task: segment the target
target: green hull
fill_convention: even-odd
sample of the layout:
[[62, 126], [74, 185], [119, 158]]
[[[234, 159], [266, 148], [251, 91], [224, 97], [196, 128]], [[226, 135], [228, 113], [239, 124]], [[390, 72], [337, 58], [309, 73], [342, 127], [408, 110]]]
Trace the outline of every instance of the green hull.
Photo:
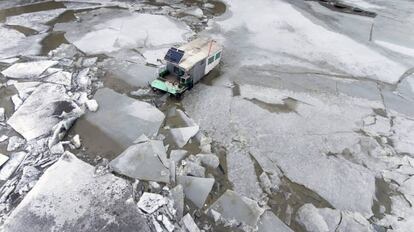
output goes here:
[[162, 91], [167, 92], [174, 95], [180, 94], [186, 90], [180, 87], [169, 83], [158, 79], [156, 79], [151, 83], [151, 87]]

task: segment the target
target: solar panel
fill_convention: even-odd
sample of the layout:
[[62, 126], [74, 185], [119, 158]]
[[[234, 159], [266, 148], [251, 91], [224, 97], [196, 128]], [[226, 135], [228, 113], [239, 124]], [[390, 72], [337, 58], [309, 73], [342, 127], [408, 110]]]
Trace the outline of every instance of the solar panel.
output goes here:
[[165, 56], [165, 58], [164, 59], [170, 62], [172, 62], [178, 64], [181, 60], [184, 55], [184, 51], [174, 48], [170, 48]]

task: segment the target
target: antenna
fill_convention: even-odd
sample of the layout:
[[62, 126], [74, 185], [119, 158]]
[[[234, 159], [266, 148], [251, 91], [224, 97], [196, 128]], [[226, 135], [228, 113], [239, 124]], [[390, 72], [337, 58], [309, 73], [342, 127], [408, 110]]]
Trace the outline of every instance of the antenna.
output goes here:
[[207, 57], [209, 57], [211, 52], [212, 45], [214, 41], [213, 39], [212, 41], [211, 39], [210, 44], [208, 55]]

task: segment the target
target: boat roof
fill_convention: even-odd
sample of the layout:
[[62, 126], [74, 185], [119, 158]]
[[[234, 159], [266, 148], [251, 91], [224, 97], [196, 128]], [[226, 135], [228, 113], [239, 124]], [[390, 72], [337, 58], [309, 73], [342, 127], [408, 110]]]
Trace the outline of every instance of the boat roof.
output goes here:
[[[200, 61], [206, 58], [210, 55], [214, 54], [219, 51], [222, 50], [222, 46], [215, 41], [210, 38], [206, 37], [202, 37], [194, 40], [175, 49], [179, 51], [184, 53], [178, 64], [179, 66], [187, 71], [189, 70], [196, 64]], [[211, 45], [211, 50], [209, 49]]]

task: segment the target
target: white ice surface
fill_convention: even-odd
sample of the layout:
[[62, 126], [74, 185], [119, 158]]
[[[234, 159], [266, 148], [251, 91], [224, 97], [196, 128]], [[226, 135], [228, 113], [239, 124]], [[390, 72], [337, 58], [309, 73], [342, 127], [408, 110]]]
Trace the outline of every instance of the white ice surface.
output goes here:
[[29, 13], [19, 14], [21, 15], [11, 16], [7, 17], [5, 24], [10, 25], [16, 25], [26, 27], [35, 30], [39, 32], [44, 32], [48, 30], [49, 28], [50, 27], [45, 24], [48, 22], [54, 19], [67, 10], [65, 9], [53, 9], [55, 10], [42, 11]]
[[[297, 10], [290, 4], [280, 0], [273, 1], [267, 0], [263, 0], [255, 1], [254, 7], [255, 11], [251, 10], [251, 3], [247, 1], [226, 1], [232, 16], [222, 21], [218, 22], [222, 30], [228, 32], [239, 29], [244, 28], [248, 34], [247, 40], [259, 49], [273, 53], [261, 61], [265, 64], [285, 62], [283, 60], [291, 59], [292, 57], [296, 57], [321, 67], [326, 67], [333, 66], [353, 76], [359, 76], [366, 77], [390, 83], [396, 83], [401, 75], [406, 71], [407, 67], [392, 60], [376, 51], [372, 48], [357, 42], [346, 36], [329, 30], [315, 23]], [[247, 53], [243, 60], [252, 60], [257, 63], [258, 58], [254, 58]]]
[[212, 188], [215, 181], [214, 178], [203, 178], [188, 176], [177, 176], [177, 183], [183, 186], [184, 189], [185, 197], [194, 203], [198, 208], [202, 208]]
[[69, 72], [61, 70], [62, 69], [49, 68], [47, 71], [47, 76], [42, 79], [46, 82], [60, 84], [67, 86], [71, 86], [72, 78], [72, 74]]
[[6, 162], [8, 162], [6, 161], [10, 158], [9, 157], [5, 155], [0, 153], [0, 167]]
[[160, 49], [156, 49], [146, 50], [141, 54], [145, 57], [146, 61], [148, 64], [159, 65], [161, 64], [160, 61], [163, 61], [166, 54], [169, 48], [162, 48]]
[[[73, 40], [71, 36], [67, 38], [77, 47], [84, 52], [91, 54], [108, 53], [117, 51], [123, 48], [152, 47], [185, 42], [185, 38], [192, 33], [189, 27], [166, 16], [133, 13], [128, 16], [116, 18], [94, 26], [91, 32], [85, 34], [79, 38]], [[99, 40], [99, 44], [95, 42]]]
[[19, 97], [24, 100], [37, 88], [37, 86], [41, 84], [40, 82], [17, 82], [13, 84], [16, 89], [18, 92]]
[[6, 28], [0, 25], [0, 38], [2, 42], [1, 44], [0, 42], [0, 50], [4, 50], [18, 45], [19, 41], [25, 38], [25, 35], [15, 30]]
[[275, 231], [282, 232], [293, 232], [293, 230], [291, 229], [280, 220], [273, 212], [269, 211], [265, 211], [261, 216], [258, 222], [258, 232], [271, 232]]
[[0, 172], [0, 180], [6, 181], [14, 172], [25, 158], [27, 154], [26, 152], [17, 152], [11, 154], [7, 162], [1, 167]]
[[[110, 89], [105, 88], [98, 90], [94, 97], [99, 103], [99, 111], [92, 113], [85, 114], [85, 119], [92, 124], [96, 126], [104, 133], [116, 142], [122, 146], [127, 147], [133, 143], [137, 138], [143, 134], [149, 137], [157, 133], [159, 128], [165, 117], [163, 113], [155, 107], [150, 104], [130, 98], [124, 95], [122, 95]], [[134, 122], [133, 124], [129, 122]]]
[[263, 211], [257, 204], [257, 202], [247, 198], [239, 196], [238, 194], [231, 190], [227, 190], [220, 198], [209, 207], [209, 211], [213, 210], [221, 214], [222, 219], [228, 221], [235, 220], [240, 223], [244, 223], [254, 228], [255, 228], [260, 217]]
[[23, 63], [18, 63], [11, 66], [5, 70], [1, 72], [4, 76], [12, 78], [20, 79], [24, 79], [35, 78], [42, 74], [46, 69], [58, 63], [57, 61], [44, 60], [42, 61], [35, 61]]
[[160, 141], [155, 141], [151, 140], [149, 141], [133, 145], [128, 148], [116, 158], [110, 162], [110, 167], [116, 172], [128, 176], [132, 178], [136, 178], [141, 180], [154, 181], [160, 182], [169, 183], [170, 180], [168, 166], [165, 166], [162, 161], [166, 159], [165, 149], [163, 143]]
[[7, 151], [14, 151], [22, 147], [23, 144], [24, 146], [25, 140], [21, 138], [18, 136], [13, 136], [11, 137], [10, 137], [8, 142]]
[[[184, 105], [187, 111], [215, 139], [225, 144], [231, 144], [234, 139], [245, 145], [250, 153], [266, 171], [277, 172], [279, 167], [287, 177], [294, 182], [301, 184], [317, 193], [338, 209], [358, 211], [364, 214], [371, 215], [371, 208], [375, 194], [375, 173], [361, 165], [349, 161], [345, 159], [327, 156], [328, 152], [341, 153], [346, 147], [351, 147], [359, 142], [358, 125], [365, 116], [372, 114], [372, 108], [383, 108], [380, 102], [345, 96], [319, 93], [303, 93], [277, 89], [272, 89], [261, 86], [260, 91], [249, 91], [247, 96], [246, 89], [254, 89], [241, 86], [241, 97], [231, 97], [231, 91], [218, 87], [208, 87], [199, 86], [197, 91], [192, 92], [190, 98], [184, 99]], [[253, 196], [249, 186], [257, 182], [256, 175], [246, 174], [246, 165], [241, 164], [241, 158], [246, 159], [248, 155], [240, 156], [240, 152], [235, 151], [227, 156], [227, 163], [233, 164], [229, 170], [229, 177], [240, 192], [246, 196]], [[280, 97], [289, 97], [298, 101], [297, 106], [290, 112], [279, 112], [270, 113], [266, 107], [277, 109]], [[277, 105], [266, 106], [246, 100], [244, 96]], [[213, 103], [219, 98], [220, 104]], [[254, 178], [246, 182], [247, 177]]]
[[145, 220], [140, 214], [137, 205], [127, 199], [132, 196], [131, 185], [125, 180], [110, 174], [98, 176], [93, 175], [96, 168], [78, 159], [72, 154], [65, 153], [58, 162], [46, 170], [35, 186], [6, 220], [3, 229], [7, 231], [63, 231], [102, 230], [106, 231], [105, 227], [110, 231], [130, 231], [139, 227], [141, 231], [150, 231]]
[[144, 193], [139, 200], [137, 204], [138, 207], [144, 212], [148, 214], [152, 214], [153, 213], [159, 208], [168, 203], [168, 199], [167, 199], [161, 195], [153, 193], [144, 192]]
[[40, 42], [47, 34], [45, 33], [26, 37], [21, 33], [15, 30], [6, 28], [0, 23], [0, 58], [6, 58], [15, 57], [19, 55], [34, 55], [38, 54], [41, 48]]
[[195, 136], [199, 130], [199, 126], [190, 126], [192, 127], [174, 128], [169, 130], [170, 134], [171, 132], [172, 137], [179, 148], [181, 148], [185, 146], [191, 138]]
[[61, 120], [57, 117], [64, 111], [73, 111], [71, 110], [80, 111], [74, 104], [66, 94], [66, 90], [62, 85], [48, 84], [42, 84], [27, 98], [23, 104], [9, 119], [7, 123], [27, 140], [31, 140], [43, 135], [50, 133], [53, 127]]
[[401, 54], [409, 56], [414, 57], [414, 48], [410, 48], [403, 46], [402, 46], [395, 44], [383, 41], [376, 40], [375, 43], [383, 47], [393, 51], [396, 52], [401, 53]]
[[394, 132], [393, 136], [391, 137], [393, 141], [395, 149], [399, 152], [402, 153], [409, 153], [414, 154], [414, 119], [411, 119], [403, 117], [396, 117], [393, 121], [393, 126], [392, 128]]
[[317, 208], [311, 204], [306, 204], [299, 209], [296, 217], [296, 221], [304, 227], [307, 231], [324, 232], [334, 232], [332, 231], [343, 232], [357, 231], [364, 232], [374, 232], [374, 230], [368, 221], [360, 214], [355, 212], [345, 211], [341, 211], [333, 209], [327, 208]]

